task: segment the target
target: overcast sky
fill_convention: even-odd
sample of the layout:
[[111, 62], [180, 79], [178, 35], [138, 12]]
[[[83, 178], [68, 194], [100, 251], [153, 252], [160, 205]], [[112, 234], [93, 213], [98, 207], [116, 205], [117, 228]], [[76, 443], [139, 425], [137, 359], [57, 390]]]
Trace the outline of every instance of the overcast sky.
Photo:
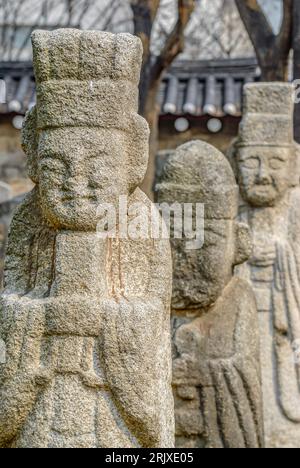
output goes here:
[[282, 19], [282, 14], [283, 10], [282, 5], [284, 0], [258, 0], [265, 12], [275, 32], [277, 33], [279, 32]]

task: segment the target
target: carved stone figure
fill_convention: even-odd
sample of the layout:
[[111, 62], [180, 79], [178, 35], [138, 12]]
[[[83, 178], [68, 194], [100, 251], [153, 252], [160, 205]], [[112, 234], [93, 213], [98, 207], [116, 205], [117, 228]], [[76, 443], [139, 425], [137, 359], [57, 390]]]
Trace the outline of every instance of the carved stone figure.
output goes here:
[[36, 186], [15, 214], [10, 234], [5, 273], [5, 288], [1, 302], [1, 338], [5, 345], [6, 363], [0, 365], [0, 446], [10, 448], [43, 448], [172, 447], [174, 436], [169, 303], [171, 296], [171, 254], [168, 240], [109, 238], [97, 235], [96, 227], [101, 218], [97, 207], [103, 203], [117, 205], [119, 195], [128, 195], [130, 204], [141, 201], [149, 208], [150, 202], [138, 188], [146, 171], [148, 152], [148, 127], [144, 119], [137, 115], [138, 87], [142, 53], [141, 41], [132, 36], [64, 29], [52, 32], [35, 32], [32, 37], [37, 88], [37, 105], [27, 116], [23, 133], [23, 142], [28, 161], [30, 175]]
[[157, 187], [159, 201], [171, 203], [175, 201], [185, 204], [193, 203], [193, 218], [196, 225], [197, 204], [204, 204], [204, 243], [202, 248], [190, 248], [185, 239], [172, 239], [173, 269], [172, 325], [173, 329], [173, 384], [175, 400], [176, 435], [176, 446], [186, 448], [257, 448], [263, 446], [262, 400], [259, 355], [259, 337], [255, 299], [249, 284], [233, 276], [233, 267], [244, 262], [252, 252], [248, 227], [235, 221], [238, 208], [238, 191], [233, 172], [226, 158], [215, 148], [201, 141], [193, 141], [178, 148], [166, 163], [161, 184]]
[[247, 264], [237, 270], [237, 274], [250, 282], [255, 290], [259, 315], [261, 342], [261, 353], [266, 443], [267, 447], [300, 447], [300, 362], [299, 357], [300, 339], [300, 200], [298, 158], [298, 148], [293, 139], [293, 89], [291, 85], [282, 83], [248, 84], [245, 89], [244, 115], [238, 138], [231, 152], [231, 158], [236, 170], [242, 197], [239, 218], [250, 226], [254, 243], [253, 253]]

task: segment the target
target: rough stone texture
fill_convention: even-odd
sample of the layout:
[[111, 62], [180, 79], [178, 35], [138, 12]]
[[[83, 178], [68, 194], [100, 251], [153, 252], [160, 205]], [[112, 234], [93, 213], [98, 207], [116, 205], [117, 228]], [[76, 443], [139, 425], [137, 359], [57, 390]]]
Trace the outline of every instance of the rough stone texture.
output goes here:
[[5, 288], [1, 301], [1, 337], [6, 345], [7, 362], [0, 366], [0, 446], [17, 448], [172, 447], [174, 437], [169, 303], [171, 296], [171, 254], [168, 241], [156, 240], [102, 239], [96, 235], [97, 207], [102, 202], [117, 204], [119, 195], [129, 195], [130, 203], [143, 202], [148, 208], [151, 202], [137, 187], [145, 175], [148, 153], [148, 126], [137, 114], [137, 88], [142, 53], [140, 41], [132, 36], [70, 30], [59, 30], [54, 32], [34, 32], [33, 37], [34, 60], [38, 89], [37, 106], [27, 115], [23, 135], [23, 145], [27, 154], [30, 175], [36, 186], [18, 209], [12, 222], [5, 271]]
[[194, 141], [180, 147], [166, 162], [161, 184], [157, 187], [159, 202], [200, 203], [205, 204], [204, 228], [205, 234], [203, 249], [186, 250], [186, 239], [172, 239], [173, 261], [173, 289], [172, 306], [173, 346], [173, 386], [175, 399], [176, 443], [179, 448], [252, 448], [263, 447], [263, 437], [261, 383], [259, 357], [259, 338], [256, 307], [253, 292], [247, 283], [233, 276], [233, 266], [244, 262], [252, 252], [248, 226], [235, 222], [238, 206], [238, 193], [234, 175], [226, 158], [216, 149], [204, 142]]
[[13, 128], [12, 124], [5, 123], [5, 120], [0, 122], [0, 182], [1, 180], [0, 189], [0, 201], [5, 201], [1, 196], [1, 189], [2, 183], [9, 185], [10, 191], [10, 198], [19, 196], [31, 190], [33, 185], [28, 177], [26, 169], [26, 158], [22, 150], [21, 145], [20, 131]]
[[20, 197], [15, 197], [8, 201], [0, 204], [0, 289], [2, 289], [3, 281], [3, 273], [5, 253], [7, 244], [8, 231], [14, 211], [18, 205], [22, 202], [24, 196], [18, 196]]
[[33, 185], [26, 173], [26, 158], [21, 148], [20, 133], [10, 125], [1, 122], [0, 125], [0, 285], [2, 284], [4, 257], [5, 248], [7, 241], [7, 234], [14, 209], [22, 198], [22, 195], [31, 190]]
[[249, 84], [245, 89], [245, 114], [241, 125], [239, 137], [231, 151], [230, 156], [237, 174], [242, 196], [239, 218], [250, 226], [254, 243], [253, 253], [248, 263], [237, 269], [237, 274], [247, 280], [254, 288], [258, 306], [261, 341], [261, 354], [266, 446], [272, 448], [300, 448], [300, 363], [299, 359], [300, 341], [300, 247], [300, 192], [299, 187], [298, 148], [293, 139], [293, 115], [292, 86], [287, 83]]

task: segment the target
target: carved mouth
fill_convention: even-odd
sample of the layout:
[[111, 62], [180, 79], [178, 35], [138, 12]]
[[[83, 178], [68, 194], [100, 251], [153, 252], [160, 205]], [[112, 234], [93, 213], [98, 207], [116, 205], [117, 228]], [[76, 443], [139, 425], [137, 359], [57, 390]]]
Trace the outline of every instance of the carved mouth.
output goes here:
[[61, 201], [64, 202], [74, 202], [78, 203], [82, 201], [91, 201], [95, 202], [96, 200], [96, 198], [94, 196], [90, 195], [85, 195], [79, 194], [81, 195], [66, 195], [61, 198]]
[[257, 185], [255, 186], [255, 190], [259, 192], [264, 192], [269, 191], [274, 187], [270, 184], [265, 184], [267, 185]]

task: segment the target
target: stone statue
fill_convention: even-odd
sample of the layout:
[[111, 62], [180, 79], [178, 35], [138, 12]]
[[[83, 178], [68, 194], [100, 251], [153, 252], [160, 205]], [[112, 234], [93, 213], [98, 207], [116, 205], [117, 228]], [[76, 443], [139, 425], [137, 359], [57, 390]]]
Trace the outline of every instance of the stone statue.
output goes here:
[[238, 208], [238, 190], [231, 167], [225, 157], [211, 145], [200, 141], [193, 141], [178, 148], [175, 154], [169, 158], [166, 164], [161, 184], [157, 188], [159, 202], [178, 202], [182, 204], [193, 203], [193, 218], [197, 210], [197, 204], [204, 204], [204, 243], [202, 248], [188, 249], [184, 238], [171, 240], [173, 253], [173, 296], [172, 300], [173, 352], [173, 384], [175, 400], [176, 446], [183, 448], [257, 448], [263, 446], [263, 436], [261, 382], [259, 358], [259, 337], [255, 299], [250, 286], [242, 280], [233, 276], [233, 267], [244, 262], [252, 252], [248, 227], [235, 221]]
[[151, 203], [138, 188], [146, 171], [148, 152], [148, 127], [144, 119], [137, 115], [138, 87], [142, 53], [140, 40], [130, 35], [64, 29], [52, 32], [36, 31], [32, 37], [37, 88], [37, 106], [27, 115], [23, 135], [23, 145], [28, 158], [29, 173], [36, 186], [15, 214], [11, 228], [5, 272], [5, 289], [2, 297], [1, 320], [1, 339], [6, 348], [6, 363], [0, 366], [0, 446], [7, 448], [101, 448], [173, 447], [174, 434], [171, 371], [170, 306], [172, 273], [169, 240], [137, 239], [97, 236], [96, 227], [101, 218], [97, 207], [103, 203], [118, 204], [119, 195], [129, 195], [129, 205], [139, 201], [150, 207]]
[[258, 306], [261, 341], [261, 354], [266, 447], [300, 447], [300, 362], [299, 358], [300, 340], [300, 203], [298, 157], [298, 148], [293, 139], [293, 89], [291, 85], [282, 83], [261, 83], [248, 85], [245, 89], [244, 115], [238, 138], [231, 149], [230, 156], [236, 171], [242, 197], [239, 218], [250, 226], [254, 244], [253, 253], [248, 263], [237, 270], [237, 274], [247, 280], [254, 288]]

